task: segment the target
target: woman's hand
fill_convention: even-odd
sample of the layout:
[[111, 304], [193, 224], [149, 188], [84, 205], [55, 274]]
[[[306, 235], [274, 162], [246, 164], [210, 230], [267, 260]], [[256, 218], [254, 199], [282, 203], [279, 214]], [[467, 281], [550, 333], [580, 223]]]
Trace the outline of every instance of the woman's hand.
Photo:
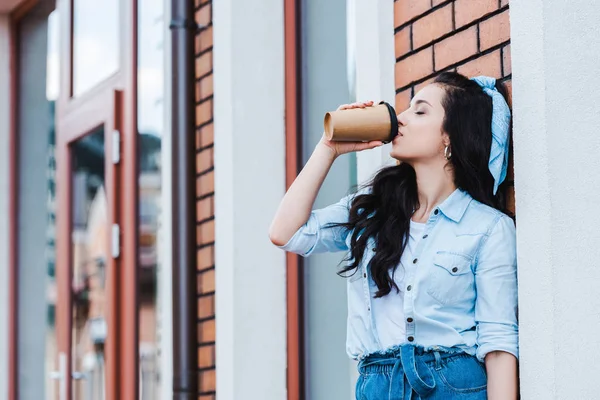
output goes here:
[[[377, 141], [363, 142], [359, 141], [355, 142], [337, 141], [328, 140], [324, 134], [319, 144], [319, 145], [327, 147], [331, 151], [334, 158], [347, 153], [360, 151], [375, 148], [383, 145], [383, 141]], [[356, 108], [364, 108], [373, 106], [374, 102], [372, 100], [367, 102], [358, 102], [350, 104], [346, 104], [339, 106], [337, 110], [344, 110]]]

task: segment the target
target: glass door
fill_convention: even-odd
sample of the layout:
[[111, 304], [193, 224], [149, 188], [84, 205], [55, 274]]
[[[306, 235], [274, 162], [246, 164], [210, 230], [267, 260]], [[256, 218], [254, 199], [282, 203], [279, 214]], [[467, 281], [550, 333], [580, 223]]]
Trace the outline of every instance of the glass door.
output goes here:
[[105, 399], [105, 387], [107, 322], [108, 317], [107, 302], [106, 261], [109, 256], [110, 226], [105, 171], [105, 126], [100, 126], [92, 132], [76, 141], [70, 146], [71, 156], [71, 241], [71, 339], [72, 385], [73, 397], [79, 399]]
[[60, 94], [57, 100], [56, 125], [57, 202], [56, 259], [56, 369], [51, 375], [55, 383], [55, 399], [71, 400], [139, 399], [139, 380], [138, 271], [139, 245], [138, 218], [139, 202], [137, 153], [138, 149], [137, 120], [137, 84], [135, 70], [137, 63], [137, 4], [135, 0], [94, 2], [87, 0], [67, 0], [56, 3], [60, 18]]
[[59, 122], [57, 137], [58, 180], [63, 184], [57, 186], [57, 197], [60, 209], [65, 211], [58, 216], [57, 259], [56, 272], [57, 292], [56, 315], [57, 327], [58, 368], [53, 377], [59, 381], [56, 396], [61, 400], [100, 400], [118, 398], [117, 392], [119, 341], [118, 327], [119, 315], [118, 262], [121, 246], [121, 235], [118, 223], [118, 171], [120, 160], [120, 116], [121, 92], [110, 92], [84, 104]]

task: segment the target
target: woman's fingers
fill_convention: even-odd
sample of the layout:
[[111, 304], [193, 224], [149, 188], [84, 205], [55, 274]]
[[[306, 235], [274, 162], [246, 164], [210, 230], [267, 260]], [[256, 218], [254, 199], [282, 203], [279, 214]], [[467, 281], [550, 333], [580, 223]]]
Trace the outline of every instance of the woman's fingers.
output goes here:
[[356, 104], [358, 108], [364, 108], [369, 107], [373, 105], [373, 101], [366, 101], [368, 102], [364, 102], [354, 103]]
[[344, 110], [358, 108], [364, 108], [372, 106], [375, 103], [372, 101], [369, 101], [365, 102], [357, 102], [349, 104], [345, 104], [338, 107], [338, 110]]
[[356, 146], [356, 151], [360, 151], [374, 148], [378, 147], [384, 144], [380, 141], [369, 141], [371, 142], [358, 143]]
[[372, 141], [367, 143], [369, 149], [370, 149], [382, 146], [383, 144], [383, 142], [381, 141]]

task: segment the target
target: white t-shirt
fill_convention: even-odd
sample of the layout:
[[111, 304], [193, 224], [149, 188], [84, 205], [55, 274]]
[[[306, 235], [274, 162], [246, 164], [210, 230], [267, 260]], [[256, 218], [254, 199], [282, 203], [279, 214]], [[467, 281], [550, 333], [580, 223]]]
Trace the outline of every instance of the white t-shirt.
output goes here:
[[404, 300], [405, 290], [404, 277], [405, 271], [404, 266], [412, 262], [414, 250], [422, 237], [426, 224], [422, 223], [416, 223], [411, 220], [410, 224], [409, 239], [400, 261], [400, 265], [396, 269], [394, 275], [394, 280], [401, 292], [397, 292], [395, 288], [387, 295], [381, 298], [372, 299], [372, 308], [381, 346], [385, 349], [400, 344], [406, 343], [406, 324], [404, 311]]

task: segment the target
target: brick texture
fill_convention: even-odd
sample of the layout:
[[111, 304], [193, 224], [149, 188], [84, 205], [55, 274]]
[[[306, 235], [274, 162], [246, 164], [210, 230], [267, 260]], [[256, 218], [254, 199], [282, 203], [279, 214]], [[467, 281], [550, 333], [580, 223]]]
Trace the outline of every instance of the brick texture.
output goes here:
[[416, 21], [413, 25], [413, 43], [415, 48], [419, 48], [424, 45], [452, 31], [453, 29], [453, 8], [451, 4], [449, 4]]
[[434, 70], [433, 67], [433, 51], [432, 47], [424, 49], [397, 63], [395, 67], [396, 73], [395, 79], [397, 88], [400, 88], [410, 84], [410, 83], [432, 74]]
[[459, 28], [467, 24], [469, 24], [497, 10], [498, 8], [498, 0], [479, 0], [475, 1], [471, 0], [456, 0], [454, 5], [455, 7], [455, 12], [456, 28]]
[[477, 27], [474, 26], [455, 34], [434, 45], [434, 55], [435, 65], [437, 70], [443, 70], [449, 66], [457, 63], [477, 53], [477, 45], [478, 41], [477, 36]]
[[395, 26], [400, 26], [404, 24], [413, 18], [417, 17], [425, 12], [430, 8], [431, 4], [430, 0], [400, 0], [394, 2], [394, 16]]
[[412, 96], [411, 95], [411, 90], [410, 88], [396, 94], [395, 103], [395, 108], [400, 114], [400, 112], [409, 108], [410, 101]]
[[491, 18], [485, 21], [480, 24], [480, 50], [484, 51], [490, 48], [506, 42], [510, 40], [510, 33], [509, 12], [507, 10], [502, 13]]
[[[396, 110], [400, 112], [408, 108], [411, 97], [423, 87], [430, 83], [439, 73], [447, 71], [456, 71], [470, 77], [481, 75], [493, 76], [506, 84], [510, 95], [512, 93], [510, 37], [509, 0], [395, 0], [394, 9], [396, 64], [395, 69], [396, 101]], [[506, 200], [507, 208], [514, 213], [514, 197], [512, 155], [511, 153], [507, 180], [509, 187]]]
[[410, 27], [401, 30], [395, 34], [395, 53], [397, 58], [407, 53], [411, 50], [411, 41], [410, 37], [411, 33]]
[[501, 63], [500, 49], [462, 65], [457, 68], [457, 72], [467, 76], [472, 76], [485, 75], [497, 78], [498, 79], [502, 77], [501, 75], [502, 61]]
[[212, 400], [216, 399], [215, 334], [215, 272], [214, 249], [215, 226], [214, 211], [214, 159], [213, 98], [213, 49], [212, 0], [195, 0], [195, 20], [202, 27], [196, 35], [195, 46], [195, 71], [196, 81], [195, 85], [196, 129], [195, 140], [196, 150], [197, 240], [197, 281], [198, 303], [198, 365], [199, 389], [198, 398], [204, 400]]

